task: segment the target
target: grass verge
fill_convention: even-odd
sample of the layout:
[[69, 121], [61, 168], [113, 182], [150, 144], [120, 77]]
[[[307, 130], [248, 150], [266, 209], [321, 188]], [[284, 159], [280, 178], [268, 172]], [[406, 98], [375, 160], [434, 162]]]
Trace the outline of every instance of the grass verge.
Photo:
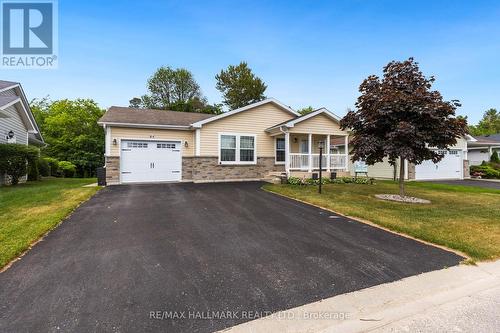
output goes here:
[[270, 191], [332, 210], [344, 215], [360, 218], [394, 231], [465, 253], [474, 260], [491, 260], [500, 258], [500, 190], [486, 189], [477, 187], [457, 186], [420, 182], [412, 182], [407, 184], [407, 195], [430, 200], [431, 204], [422, 205], [383, 201], [375, 198], [374, 194], [398, 193], [398, 184], [388, 181], [380, 181], [373, 185], [349, 184], [329, 184], [323, 186], [323, 194], [319, 196], [317, 186], [283, 185], [265, 184], [264, 188]]
[[100, 189], [96, 187], [81, 187], [87, 184], [95, 183], [96, 179], [53, 178], [35, 182], [30, 182], [13, 186], [0, 187], [0, 269], [29, 248], [31, 244], [37, 240], [54, 227], [67, 216], [82, 202], [88, 199]]

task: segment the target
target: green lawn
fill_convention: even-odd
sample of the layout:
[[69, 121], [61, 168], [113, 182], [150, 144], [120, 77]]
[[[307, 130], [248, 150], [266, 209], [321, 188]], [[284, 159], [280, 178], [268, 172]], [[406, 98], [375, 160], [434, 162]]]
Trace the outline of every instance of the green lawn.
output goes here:
[[81, 187], [87, 184], [95, 183], [96, 179], [75, 179], [54, 178], [36, 182], [31, 182], [14, 186], [8, 186], [0, 187], [0, 269], [27, 249], [31, 244], [53, 228], [82, 202], [89, 198], [98, 191], [99, 187]]
[[475, 260], [487, 260], [500, 258], [500, 190], [483, 189], [478, 187], [452, 186], [432, 183], [414, 182], [407, 183], [407, 195], [431, 200], [432, 204], [420, 205], [392, 202], [379, 200], [374, 197], [375, 194], [398, 193], [397, 183], [379, 180], [376, 185], [346, 184], [332, 184], [324, 185], [322, 195], [317, 194], [318, 186], [280, 185], [265, 184], [264, 189], [304, 201], [350, 216], [364, 219], [397, 232], [463, 252]]

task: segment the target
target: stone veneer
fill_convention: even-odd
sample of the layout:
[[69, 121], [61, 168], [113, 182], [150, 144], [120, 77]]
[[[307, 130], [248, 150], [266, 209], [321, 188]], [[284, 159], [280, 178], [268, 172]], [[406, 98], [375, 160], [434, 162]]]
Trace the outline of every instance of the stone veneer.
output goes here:
[[218, 157], [195, 157], [192, 161], [192, 180], [196, 182], [250, 179], [261, 179], [266, 177], [271, 172], [284, 172], [284, 165], [275, 165], [275, 157], [257, 157], [257, 165], [218, 165]]
[[106, 174], [106, 185], [110, 185], [119, 184], [120, 180], [120, 157], [118, 156], [106, 156], [105, 158]]
[[470, 178], [470, 169], [469, 160], [463, 160], [463, 177], [466, 178]]
[[[408, 178], [409, 180], [413, 180], [416, 179], [416, 168], [415, 164], [411, 163], [408, 163]], [[398, 171], [398, 179], [399, 177], [399, 169]]]
[[[284, 165], [275, 165], [275, 161], [274, 157], [258, 157], [256, 165], [218, 165], [218, 157], [182, 157], [182, 181], [206, 182], [215, 181], [254, 179], [263, 179], [271, 172], [284, 172]], [[107, 185], [119, 184], [120, 168], [119, 162], [120, 158], [117, 156], [108, 156], [106, 159], [106, 181]]]

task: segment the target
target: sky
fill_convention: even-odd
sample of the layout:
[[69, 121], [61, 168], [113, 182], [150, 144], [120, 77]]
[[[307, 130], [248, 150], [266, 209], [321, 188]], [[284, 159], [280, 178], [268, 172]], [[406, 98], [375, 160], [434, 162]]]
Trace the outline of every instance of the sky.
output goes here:
[[85, 1], [58, 0], [59, 37], [59, 68], [54, 70], [0, 70], [0, 79], [21, 82], [29, 99], [49, 96], [53, 100], [67, 98], [93, 98], [105, 109], [112, 105], [127, 106], [130, 99], [145, 94], [147, 80], [159, 66], [183, 67], [191, 71], [210, 103], [220, 103], [223, 99], [215, 87], [215, 75], [229, 65], [245, 61], [267, 85], [266, 95], [294, 108], [325, 107], [340, 116], [345, 115], [347, 108], [353, 108], [359, 94], [358, 88], [363, 79], [372, 74], [380, 75], [383, 67], [390, 61], [415, 58], [424, 74], [436, 76], [434, 88], [440, 91], [446, 100], [457, 99], [463, 103], [457, 114], [468, 116], [470, 124], [477, 123], [487, 108], [500, 108], [500, 1], [370, 1], [366, 0], [334, 1], [118, 1], [89, 0]]

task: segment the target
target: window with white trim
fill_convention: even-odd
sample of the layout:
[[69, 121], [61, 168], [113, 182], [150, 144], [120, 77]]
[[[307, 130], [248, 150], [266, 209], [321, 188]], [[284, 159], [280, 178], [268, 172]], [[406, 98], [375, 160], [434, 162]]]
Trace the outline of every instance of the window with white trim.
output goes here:
[[256, 161], [256, 139], [255, 135], [237, 134], [219, 134], [219, 140], [220, 144], [219, 159], [221, 164], [254, 164]]
[[275, 162], [278, 163], [284, 163], [285, 161], [285, 138], [276, 138], [276, 143], [275, 148], [276, 146], [275, 158]]

